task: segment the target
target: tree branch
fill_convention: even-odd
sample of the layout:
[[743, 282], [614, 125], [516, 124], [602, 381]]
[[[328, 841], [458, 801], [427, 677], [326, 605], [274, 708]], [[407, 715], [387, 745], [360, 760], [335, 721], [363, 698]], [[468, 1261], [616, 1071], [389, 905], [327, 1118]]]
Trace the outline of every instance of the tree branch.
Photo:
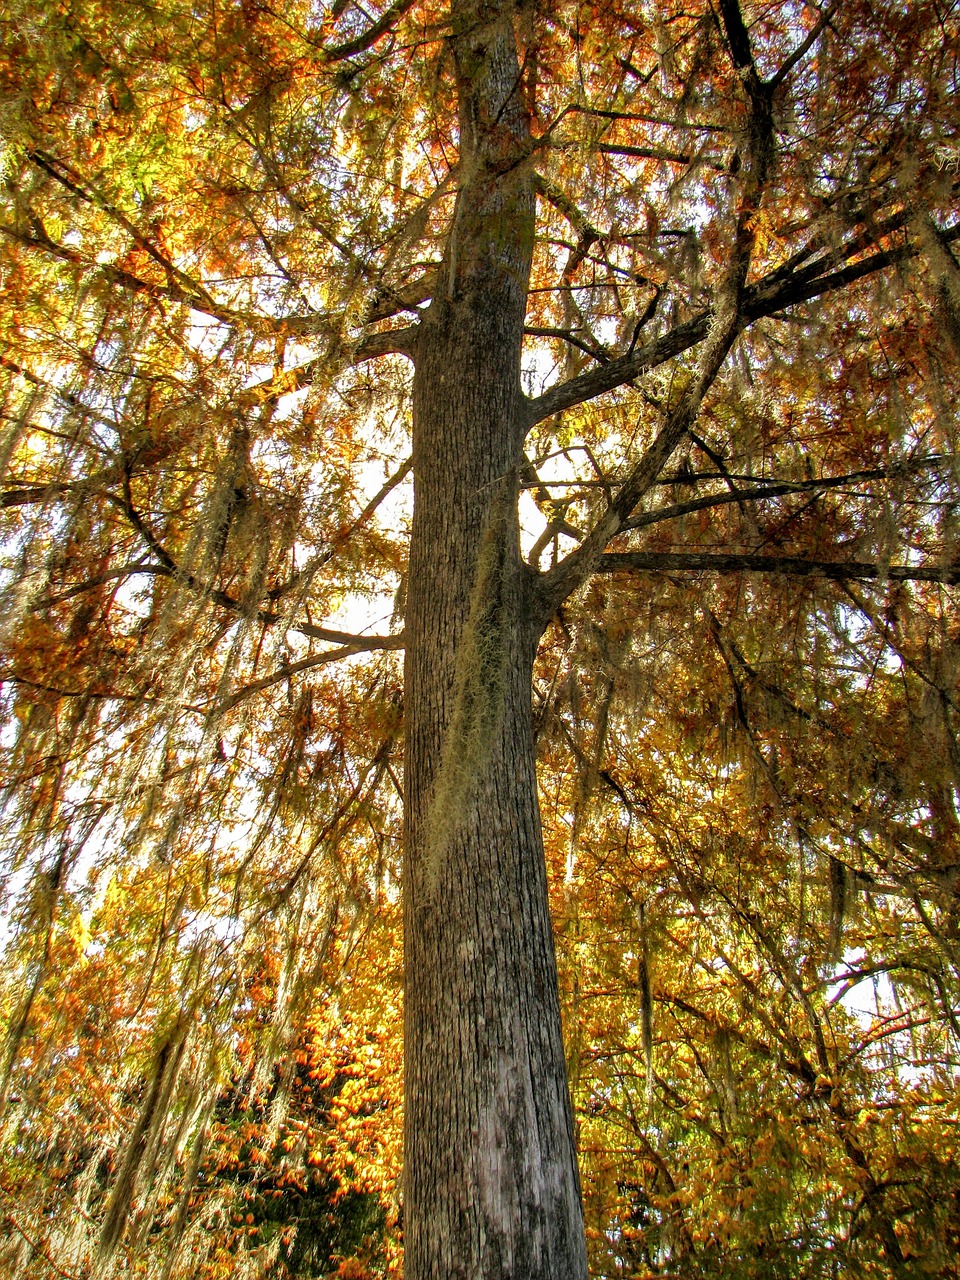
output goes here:
[[134, 243], [151, 257], [163, 270], [170, 286], [176, 285], [182, 292], [185, 299], [198, 303], [204, 309], [217, 305], [206, 289], [181, 270], [113, 204], [97, 191], [87, 189], [79, 175], [66, 163], [39, 150], [33, 150], [26, 153], [31, 162], [78, 198], [105, 213], [133, 239]]
[[576, 337], [572, 330], [558, 328], [526, 326], [523, 331], [526, 336], [553, 338], [564, 342], [575, 347], [591, 357], [601, 363], [608, 362], [610, 358], [606, 351]]
[[[36, 611], [56, 605], [117, 578], [139, 576], [167, 577], [191, 591], [236, 614], [251, 617], [266, 626], [285, 622], [283, 614], [262, 607], [252, 612], [244, 602], [203, 581], [181, 567], [135, 509], [130, 488], [130, 473], [124, 470], [124, 496], [108, 495], [113, 502], [121, 508], [132, 526], [160, 563], [134, 561], [96, 575], [57, 594], [37, 601], [33, 606]], [[392, 650], [403, 649], [404, 635], [370, 636], [324, 627], [302, 621], [285, 621], [287, 629], [311, 638], [349, 646], [359, 646], [358, 652], [367, 649]], [[412, 464], [408, 461], [388, 481], [355, 521], [349, 533], [367, 518], [386, 495], [408, 472]], [[277, 598], [296, 584], [290, 583], [273, 598]]]
[[[760, 207], [773, 164], [773, 122], [770, 99], [755, 73], [745, 30], [740, 34], [736, 26], [737, 19], [743, 26], [735, 0], [720, 0], [725, 13], [733, 11], [727, 22], [733, 31], [732, 44], [750, 104], [750, 125], [746, 141], [746, 156], [733, 242], [696, 371], [651, 444], [630, 470], [617, 493], [579, 546], [538, 582], [543, 625], [560, 603], [590, 575], [605, 547], [625, 523], [655, 481], [680, 441], [695, 423], [701, 407], [743, 325], [745, 287], [756, 237], [752, 216]], [[740, 67], [740, 57], [748, 57], [749, 65]]]
[[803, 59], [821, 35], [839, 6], [837, 0], [821, 13], [820, 18], [802, 42], [785, 61], [769, 81], [770, 88], [776, 90], [784, 81], [797, 64]]
[[77, 250], [54, 241], [42, 227], [35, 227], [32, 236], [8, 224], [0, 223], [0, 232], [19, 243], [31, 248], [38, 248], [83, 271], [98, 276], [109, 284], [156, 299], [184, 305], [225, 325], [241, 325], [256, 333], [309, 336], [323, 329], [330, 321], [323, 315], [274, 317], [261, 313], [243, 312], [218, 303], [207, 295], [206, 301], [173, 281], [162, 284], [150, 281], [109, 263], [98, 263]]
[[396, 0], [379, 19], [357, 37], [326, 50], [325, 57], [328, 62], [340, 61], [366, 51], [384, 35], [391, 31], [396, 21], [412, 7], [416, 0]]
[[54, 496], [74, 489], [76, 485], [69, 482], [52, 482], [48, 484], [35, 484], [7, 490], [0, 495], [0, 508], [29, 505], [42, 502]]
[[[527, 430], [547, 418], [588, 401], [626, 384], [697, 345], [707, 334], [714, 312], [710, 307], [629, 355], [623, 356], [550, 389], [540, 396], [525, 403]], [[862, 235], [836, 252], [811, 264], [800, 273], [785, 279], [779, 271], [745, 289], [742, 310], [744, 328], [755, 321], [845, 287], [898, 263], [916, 257], [920, 251], [919, 245], [909, 244], [893, 249], [882, 249], [845, 267], [830, 272], [825, 269], [863, 251], [864, 245]], [[883, 235], [902, 228], [911, 215], [903, 213], [887, 221], [877, 233]], [[960, 239], [959, 223], [942, 233], [947, 244]]]
[[658, 552], [632, 551], [603, 553], [599, 558], [594, 572], [611, 573], [626, 571], [655, 572], [709, 572], [716, 573], [751, 572], [774, 573], [789, 576], [819, 576], [837, 580], [923, 581], [951, 585], [960, 583], [960, 566], [929, 566], [892, 565], [886, 568], [864, 561], [838, 561], [816, 560], [803, 557], [775, 556], [745, 553]]
[[[800, 481], [778, 481], [760, 482], [748, 489], [734, 489], [729, 492], [707, 495], [638, 514], [623, 524], [621, 532], [643, 528], [714, 507], [750, 501], [760, 501], [792, 494], [809, 493], [816, 494], [866, 480], [887, 479], [926, 468], [946, 460], [946, 456], [937, 454], [917, 461], [907, 467], [866, 469], [838, 476]], [[732, 476], [734, 480], [748, 477]]]
[[628, 474], [615, 497], [577, 548], [541, 578], [539, 586], [542, 609], [541, 619], [545, 623], [562, 601], [592, 573], [603, 549], [622, 527], [643, 496], [655, 482], [664, 465], [696, 418], [704, 397], [715, 379], [738, 332], [738, 318], [735, 303], [727, 323], [716, 328], [708, 343], [697, 375], [692, 379], [680, 400], [653, 441]]
[[[354, 637], [352, 642], [337, 648], [293, 662], [284, 664], [269, 674], [240, 688], [216, 706], [216, 713], [226, 712], [248, 697], [295, 675], [322, 665], [364, 652], [402, 648], [403, 636], [395, 637], [371, 637], [365, 644], [362, 637]], [[394, 641], [399, 643], [381, 643], [385, 640]], [[338, 634], [331, 631], [330, 636]]]
[[[654, 160], [681, 165], [689, 165], [693, 158], [692, 154], [673, 152], [662, 148], [633, 146], [628, 144], [617, 144], [597, 143], [597, 150], [602, 154]], [[723, 168], [719, 164], [711, 167]]]
[[[293, 393], [313, 384], [320, 372], [330, 364], [330, 355], [323, 355], [270, 377], [246, 389], [235, 398], [235, 403], [243, 406], [272, 404], [285, 395]], [[414, 325], [369, 335], [361, 340], [346, 357], [344, 363], [355, 365], [390, 354], [401, 354], [413, 358], [418, 330], [418, 326]]]

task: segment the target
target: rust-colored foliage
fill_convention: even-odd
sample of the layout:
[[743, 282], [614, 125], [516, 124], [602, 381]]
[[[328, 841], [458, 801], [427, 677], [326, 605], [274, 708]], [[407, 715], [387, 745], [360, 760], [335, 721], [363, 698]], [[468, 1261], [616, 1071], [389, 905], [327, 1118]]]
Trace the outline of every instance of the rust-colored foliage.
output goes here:
[[[492, 7], [516, 34], [538, 210], [521, 374], [530, 429], [519, 469], [523, 552], [554, 605], [533, 672], [542, 808], [592, 1273], [598, 1277], [951, 1277], [960, 1245], [960, 986], [958, 425], [960, 334], [956, 3], [545, 3]], [[0, 18], [0, 433], [3, 965], [0, 974], [0, 1270], [21, 1278], [311, 1276], [323, 1265], [345, 1280], [401, 1272], [401, 844], [405, 560], [412, 509], [410, 373], [422, 311], [443, 285], [461, 170], [449, 6], [422, 0], [393, 3], [8, 1]], [[327, 1206], [329, 1233], [310, 1253], [288, 1202], [309, 1193]]]

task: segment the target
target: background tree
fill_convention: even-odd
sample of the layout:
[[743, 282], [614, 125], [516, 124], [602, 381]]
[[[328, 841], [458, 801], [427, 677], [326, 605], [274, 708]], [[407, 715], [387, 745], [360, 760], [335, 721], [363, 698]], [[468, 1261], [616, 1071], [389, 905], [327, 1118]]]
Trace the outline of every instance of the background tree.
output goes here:
[[[579, 1107], [594, 1269], [764, 1274], [842, 1265], [876, 1275], [948, 1267], [955, 1212], [957, 857], [955, 401], [960, 295], [955, 255], [957, 14], [952, 6], [520, 5], [287, 6], [78, 3], [44, 12], [8, 5], [3, 42], [4, 612], [7, 952], [2, 1074], [10, 1245], [17, 1267], [103, 1274], [167, 1266], [196, 1201], [183, 1178], [215, 1100], [255, 1050], [251, 1097], [270, 1092], [274, 1066], [320, 998], [378, 1039], [396, 1018], [399, 794], [404, 806], [405, 1264], [407, 1276], [576, 1276], [587, 1268], [567, 1076]], [[51, 1200], [37, 1126], [57, 1158], [80, 1161], [69, 1197]], [[552, 886], [569, 1023], [565, 1063], [548, 893]], [[874, 1011], [853, 1018], [836, 995], [876, 980]], [[270, 957], [266, 1012], [245, 1032], [251, 990]], [[545, 857], [533, 757], [539, 740]]]

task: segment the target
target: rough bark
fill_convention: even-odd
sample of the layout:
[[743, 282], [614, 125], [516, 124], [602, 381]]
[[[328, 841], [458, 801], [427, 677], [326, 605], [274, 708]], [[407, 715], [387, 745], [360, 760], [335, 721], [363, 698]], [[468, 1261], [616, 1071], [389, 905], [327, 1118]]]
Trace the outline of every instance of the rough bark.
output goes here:
[[414, 517], [408, 578], [405, 683], [406, 751], [405, 880], [405, 1273], [410, 1280], [586, 1277], [585, 1248], [536, 787], [530, 699], [532, 661], [538, 637], [532, 578], [519, 553], [517, 498], [524, 420], [520, 382], [520, 350], [533, 235], [534, 198], [527, 123], [520, 99], [518, 61], [510, 15], [490, 6], [455, 3], [452, 46], [461, 98], [461, 181], [440, 286], [420, 329], [414, 386]]

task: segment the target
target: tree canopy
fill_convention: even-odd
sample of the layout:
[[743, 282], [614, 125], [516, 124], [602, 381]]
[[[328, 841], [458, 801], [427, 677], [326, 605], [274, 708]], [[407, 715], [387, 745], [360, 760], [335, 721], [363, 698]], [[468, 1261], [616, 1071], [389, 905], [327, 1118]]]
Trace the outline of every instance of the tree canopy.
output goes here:
[[[411, 454], [413, 367], [427, 365], [440, 303], [464, 272], [482, 160], [484, 235], [525, 305], [516, 406], [524, 437], [511, 510], [542, 614], [531, 688], [543, 833], [591, 1274], [598, 1277], [948, 1277], [960, 1248], [960, 818], [960, 616], [958, 7], [953, 0], [835, 0], [831, 4], [527, 1], [512, 5], [221, 0], [7, 0], [0, 19], [0, 435], [3, 965], [0, 971], [0, 1258], [11, 1277], [399, 1275], [406, 1222], [400, 1178], [404, 728], [410, 525], [431, 457]], [[492, 118], [486, 86], [505, 74], [498, 39], [517, 61], [506, 99]]]

